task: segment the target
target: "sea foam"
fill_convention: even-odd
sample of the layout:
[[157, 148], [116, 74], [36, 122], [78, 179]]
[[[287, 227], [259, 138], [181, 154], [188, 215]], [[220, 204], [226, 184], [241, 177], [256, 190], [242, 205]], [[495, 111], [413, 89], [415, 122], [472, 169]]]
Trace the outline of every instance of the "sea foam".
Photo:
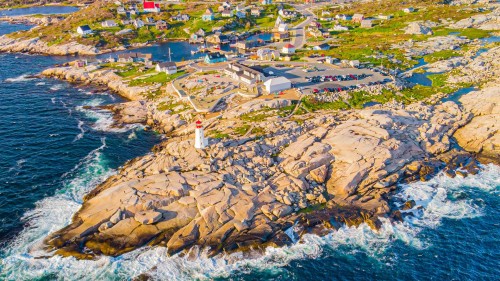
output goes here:
[[376, 232], [365, 224], [355, 227], [343, 227], [323, 237], [312, 235], [305, 235], [295, 244], [280, 248], [267, 248], [264, 253], [249, 258], [241, 253], [208, 257], [206, 253], [193, 248], [190, 254], [169, 256], [164, 247], [144, 247], [118, 257], [101, 257], [96, 260], [79, 260], [57, 256], [46, 258], [35, 258], [46, 254], [36, 246], [51, 232], [59, 229], [69, 223], [72, 215], [81, 206], [81, 197], [114, 171], [107, 167], [101, 151], [106, 147], [104, 138], [102, 146], [89, 154], [69, 173], [63, 177], [68, 178], [63, 187], [55, 196], [44, 199], [36, 204], [36, 208], [25, 215], [24, 220], [28, 222], [27, 226], [21, 233], [7, 248], [0, 278], [20, 280], [38, 279], [43, 276], [61, 280], [120, 280], [129, 279], [142, 274], [147, 274], [155, 280], [208, 280], [219, 277], [228, 277], [232, 274], [266, 270], [278, 273], [291, 262], [297, 260], [312, 259], [328, 256], [332, 249], [349, 249], [366, 253], [371, 258], [380, 259], [388, 247], [395, 241], [401, 241], [409, 247], [424, 249], [433, 243], [418, 235], [424, 229], [439, 227], [443, 218], [460, 219], [482, 215], [482, 208], [470, 199], [454, 196], [458, 192], [472, 192], [479, 190], [497, 195], [500, 184], [500, 168], [492, 165], [484, 166], [480, 173], [464, 179], [459, 177], [451, 179], [441, 174], [427, 182], [402, 185], [398, 196], [405, 200], [413, 199], [424, 208], [415, 218], [395, 223], [383, 218], [381, 228]]
[[17, 77], [12, 78], [8, 78], [3, 81], [11, 83], [22, 82], [29, 81], [34, 79], [36, 78], [28, 78], [28, 74], [24, 74]]
[[85, 108], [88, 107], [96, 107], [100, 105], [104, 104], [104, 100], [100, 98], [96, 98], [86, 102], [81, 106], [77, 106], [77, 110], [84, 113], [88, 118], [94, 121], [94, 124], [92, 125], [92, 129], [99, 131], [118, 133], [122, 133], [127, 132], [133, 129], [140, 129], [142, 126], [139, 124], [135, 124], [127, 125], [120, 127], [114, 126], [113, 114], [109, 111], [100, 109], [92, 108]]

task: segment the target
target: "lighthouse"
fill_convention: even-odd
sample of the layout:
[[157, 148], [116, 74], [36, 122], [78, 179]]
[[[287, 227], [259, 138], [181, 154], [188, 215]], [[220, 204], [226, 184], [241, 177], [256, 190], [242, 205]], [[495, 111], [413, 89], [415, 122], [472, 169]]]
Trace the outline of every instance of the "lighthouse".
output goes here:
[[204, 149], [208, 144], [208, 140], [204, 137], [204, 133], [202, 123], [199, 119], [197, 122], [196, 120], [195, 139], [195, 148], [200, 149]]

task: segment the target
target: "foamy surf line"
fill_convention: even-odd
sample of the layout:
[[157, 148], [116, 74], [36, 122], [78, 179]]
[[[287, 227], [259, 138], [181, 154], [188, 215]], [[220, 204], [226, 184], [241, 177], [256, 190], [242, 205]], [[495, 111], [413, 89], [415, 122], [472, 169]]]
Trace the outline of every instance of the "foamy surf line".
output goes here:
[[4, 79], [6, 80], [3, 81], [11, 83], [22, 82], [33, 80], [36, 78], [28, 78], [29, 74], [23, 74], [17, 77]]
[[[483, 210], [468, 199], [457, 199], [452, 196], [456, 191], [467, 192], [481, 190], [496, 195], [500, 187], [500, 168], [492, 165], [485, 166], [479, 174], [465, 178], [458, 177], [451, 179], [441, 174], [427, 182], [402, 185], [400, 196], [405, 199], [412, 199], [424, 207], [423, 212], [413, 219], [400, 223], [393, 223], [386, 219], [381, 219], [383, 225], [379, 231], [373, 231], [366, 225], [355, 227], [344, 227], [323, 237], [305, 234], [297, 244], [281, 248], [268, 248], [263, 255], [253, 258], [246, 258], [240, 253], [209, 258], [204, 252], [199, 252], [195, 249], [191, 250], [193, 255], [177, 255], [168, 257], [165, 247], [145, 247], [123, 255], [117, 258], [105, 257], [90, 261], [56, 256], [48, 258], [35, 259], [36, 254], [45, 255], [43, 251], [34, 252], [29, 249], [38, 244], [51, 232], [61, 228], [69, 223], [72, 215], [81, 205], [75, 198], [80, 198], [111, 172], [102, 167], [100, 149], [91, 153], [77, 170], [81, 171], [58, 195], [44, 199], [38, 203], [36, 209], [27, 213], [26, 218], [31, 222], [17, 239], [7, 247], [0, 278], [11, 280], [28, 280], [48, 276], [62, 280], [127, 280], [142, 274], [147, 274], [155, 280], [207, 280], [219, 277], [228, 277], [235, 273], [255, 272], [264, 270], [279, 271], [292, 261], [322, 257], [329, 254], [329, 249], [338, 249], [347, 246], [366, 253], [371, 257], [377, 259], [383, 258], [384, 251], [396, 240], [401, 241], [409, 247], [424, 249], [433, 242], [420, 239], [419, 234], [422, 229], [439, 227], [443, 218], [459, 219], [480, 216]], [[94, 172], [101, 169], [101, 175]]]
[[115, 127], [114, 124], [115, 124], [112, 113], [108, 111], [104, 110], [96, 109], [89, 109], [85, 107], [95, 107], [103, 104], [105, 100], [98, 98], [85, 103], [81, 106], [76, 107], [77, 110], [84, 113], [88, 118], [94, 121], [92, 128], [97, 131], [109, 132], [118, 133], [123, 133], [129, 131], [133, 129], [140, 129], [143, 125], [137, 124], [126, 125], [122, 127]]

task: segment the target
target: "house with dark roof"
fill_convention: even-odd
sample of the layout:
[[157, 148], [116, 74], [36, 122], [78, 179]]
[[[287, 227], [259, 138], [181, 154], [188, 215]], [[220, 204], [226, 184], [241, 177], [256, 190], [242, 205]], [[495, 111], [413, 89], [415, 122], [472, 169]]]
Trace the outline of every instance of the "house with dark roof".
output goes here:
[[163, 63], [158, 63], [155, 68], [157, 72], [164, 72], [167, 74], [173, 74], [177, 73], [177, 67], [175, 63], [176, 62], [161, 62]]
[[230, 8], [228, 8], [224, 9], [221, 13], [221, 16], [225, 18], [233, 17], [234, 15], [234, 10]]
[[156, 22], [156, 28], [159, 30], [167, 30], [169, 26], [168, 26], [167, 22], [163, 21], [164, 20], [160, 20]]
[[146, 63], [150, 62], [152, 58], [152, 54], [146, 53], [147, 54], [141, 53], [136, 53], [138, 52], [134, 53], [129, 53], [119, 54], [118, 57], [118, 62], [123, 63], [142, 62]]
[[328, 50], [330, 49], [330, 45], [326, 43], [322, 43], [322, 44], [317, 45], [313, 47], [313, 50]]
[[82, 25], [84, 26], [79, 26], [77, 29], [77, 33], [83, 35], [88, 35], [93, 33], [93, 30], [87, 25]]
[[104, 21], [101, 23], [102, 27], [108, 28], [113, 27], [114, 27], [118, 26], [116, 22], [113, 20], [108, 20]]
[[204, 58], [205, 63], [210, 64], [218, 63], [227, 61], [227, 57], [225, 55], [218, 52], [213, 52], [215, 53], [210, 53], [206, 54], [205, 59]]
[[232, 63], [228, 65], [228, 66], [224, 71], [226, 75], [230, 76], [233, 79], [237, 81], [245, 83], [249, 85], [256, 84], [254, 83], [259, 82], [263, 80], [263, 75], [261, 72], [239, 63]]

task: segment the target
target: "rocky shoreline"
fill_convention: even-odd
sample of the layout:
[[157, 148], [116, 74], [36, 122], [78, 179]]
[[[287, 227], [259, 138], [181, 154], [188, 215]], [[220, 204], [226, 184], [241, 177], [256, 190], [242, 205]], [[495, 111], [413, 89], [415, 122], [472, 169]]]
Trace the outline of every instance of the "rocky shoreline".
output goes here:
[[41, 74], [44, 76], [51, 77], [75, 83], [91, 84], [99, 86], [103, 85], [127, 99], [132, 101], [139, 100], [144, 100], [145, 98], [144, 94], [157, 89], [156, 87], [148, 87], [130, 86], [122, 80], [122, 78], [109, 69], [94, 69], [90, 71], [84, 68], [77, 68], [69, 66], [63, 66], [46, 69]]
[[57, 55], [63, 56], [72, 55], [95, 55], [105, 53], [104, 51], [101, 51], [94, 47], [85, 45], [79, 44], [75, 42], [71, 42], [66, 44], [49, 46], [46, 42], [39, 40], [39, 38], [23, 39], [14, 39], [5, 35], [0, 37], [0, 52], [17, 52], [34, 54]]
[[[343, 225], [358, 225], [365, 222], [375, 228], [379, 226], [378, 217], [389, 217], [397, 221], [420, 207], [411, 202], [393, 202], [391, 196], [399, 183], [426, 180], [442, 170], [450, 176], [465, 176], [479, 172], [475, 153], [480, 152], [480, 160], [499, 159], [496, 124], [499, 118], [497, 100], [494, 94], [499, 89], [492, 87], [463, 96], [464, 108], [453, 102], [431, 105], [419, 103], [406, 106], [395, 104], [372, 109], [318, 115], [310, 114], [302, 124], [289, 120], [265, 120], [258, 125], [266, 131], [263, 136], [250, 135], [244, 138], [229, 140], [211, 140], [207, 150], [194, 150], [191, 126], [182, 131], [171, 134], [170, 138], [156, 147], [153, 153], [130, 161], [116, 175], [111, 177], [86, 196], [82, 208], [75, 214], [72, 224], [52, 234], [45, 241], [47, 249], [59, 254], [89, 259], [102, 254], [116, 256], [146, 245], [166, 246], [171, 254], [196, 246], [210, 249], [211, 254], [293, 244], [294, 238], [284, 232], [292, 226], [297, 236], [309, 233], [323, 235]], [[455, 136], [459, 143], [472, 143], [477, 146], [463, 145], [469, 152], [452, 148]], [[221, 119], [214, 127], [215, 131], [229, 125], [232, 121]], [[469, 104], [466, 100], [477, 100], [474, 95], [485, 97], [481, 104]], [[483, 127], [474, 124], [484, 124], [483, 117], [492, 121]], [[490, 131], [482, 139], [477, 131]], [[148, 105], [134, 101], [137, 108]], [[478, 136], [471, 141], [463, 136]], [[147, 116], [149, 111], [145, 110], [140, 116]]]

